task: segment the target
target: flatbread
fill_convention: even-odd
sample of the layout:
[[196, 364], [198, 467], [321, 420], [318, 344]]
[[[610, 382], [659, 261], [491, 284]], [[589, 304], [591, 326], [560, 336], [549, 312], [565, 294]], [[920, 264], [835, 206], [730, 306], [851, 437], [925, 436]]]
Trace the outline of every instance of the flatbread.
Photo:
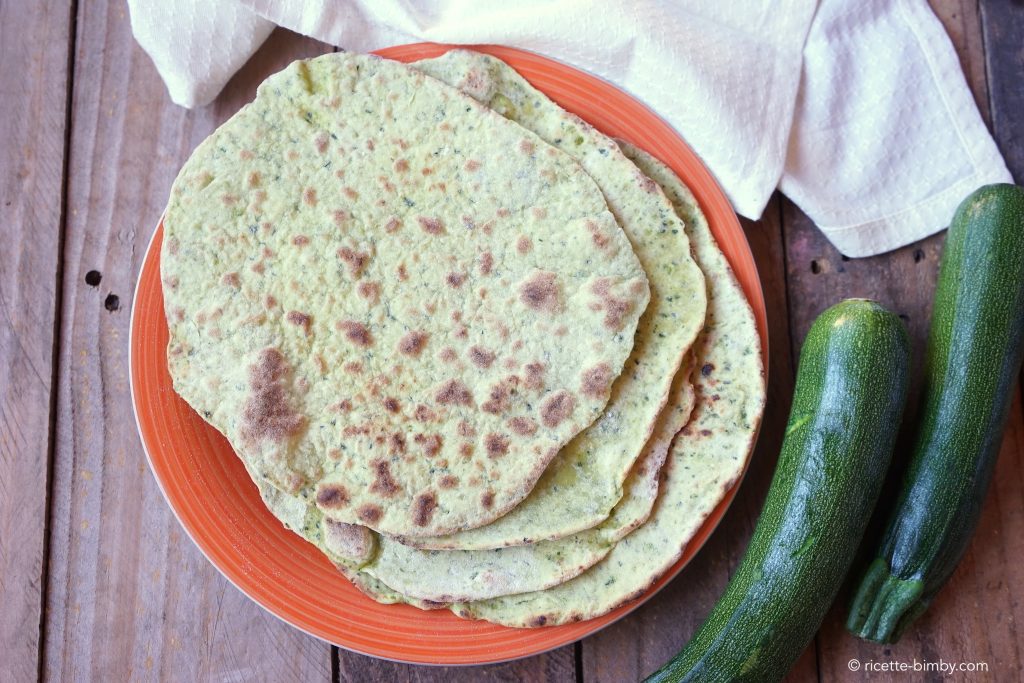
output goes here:
[[[546, 589], [575, 577], [605, 557], [616, 542], [644, 522], [650, 514], [658, 493], [659, 473], [666, 459], [670, 442], [688, 421], [694, 402], [694, 392], [689, 379], [694, 365], [691, 359], [678, 374], [671, 390], [669, 404], [660, 416], [653, 435], [626, 480], [624, 494], [607, 519], [596, 527], [559, 539], [489, 550], [424, 550], [409, 547], [386, 537], [379, 538], [379, 550], [370, 561], [359, 566], [359, 571], [376, 579], [404, 597], [440, 603], [474, 600]], [[353, 560], [351, 553], [333, 553], [340, 560]]]
[[599, 415], [631, 349], [638, 319], [650, 296], [643, 269], [593, 181], [569, 156], [450, 87], [396, 62], [352, 54], [332, 54], [295, 63], [261, 84], [256, 98], [199, 146], [176, 179], [165, 217], [161, 266], [169, 330], [168, 365], [177, 392], [227, 437], [252, 472], [281, 491], [301, 497], [336, 523], [361, 524], [389, 534], [438, 535], [491, 522], [525, 498], [555, 453]]
[[659, 474], [673, 437], [686, 424], [694, 404], [694, 393], [690, 380], [694, 362], [691, 355], [674, 382], [669, 405], [660, 418], [655, 432], [627, 480], [625, 494], [608, 519], [599, 526], [562, 539], [492, 550], [462, 551], [430, 551], [410, 548], [386, 537], [361, 537], [362, 526], [339, 530], [335, 524], [321, 522], [315, 509], [307, 510], [302, 500], [273, 489], [254, 477], [269, 508], [286, 526], [317, 546], [360, 586], [382, 586], [374, 592], [389, 595], [388, 602], [401, 601], [431, 608], [456, 601], [475, 600], [545, 589], [573, 578], [602, 559], [616, 542], [646, 520], [657, 498]]
[[718, 248], [693, 195], [671, 170], [648, 154], [627, 144], [619, 143], [641, 170], [664, 188], [687, 226], [697, 261], [706, 275], [709, 303], [706, 324], [695, 346], [698, 368], [694, 375], [696, 402], [692, 420], [673, 442], [663, 473], [659, 497], [648, 521], [620, 540], [602, 561], [576, 578], [548, 590], [450, 606], [456, 614], [519, 628], [561, 624], [597, 617], [641, 596], [657, 579], [674, 565], [695, 533], [742, 472], [760, 421], [766, 396], [760, 342], [753, 313], [723, 254]]
[[[703, 277], [692, 258], [684, 226], [662, 191], [623, 156], [615, 142], [547, 98], [504, 62], [490, 56], [464, 50], [452, 50], [440, 58], [413, 63], [413, 67], [460, 89], [574, 157], [596, 181], [648, 274], [652, 299], [639, 323], [634, 348], [625, 370], [612, 386], [612, 397], [601, 418], [561, 450], [540, 479], [530, 496], [506, 515], [488, 525], [448, 536], [407, 538], [402, 541], [415, 547], [437, 549], [488, 549], [561, 538], [595, 526], [606, 519], [623, 494], [625, 480], [651, 434], [681, 360], [703, 323], [706, 301]], [[595, 232], [594, 241], [599, 244], [604, 238]]]

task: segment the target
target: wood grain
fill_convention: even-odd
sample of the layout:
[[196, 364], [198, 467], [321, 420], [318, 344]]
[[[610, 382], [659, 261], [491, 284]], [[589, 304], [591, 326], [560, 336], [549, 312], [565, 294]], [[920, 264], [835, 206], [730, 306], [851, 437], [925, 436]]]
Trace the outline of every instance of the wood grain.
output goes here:
[[0, 681], [32, 680], [38, 671], [43, 584], [48, 465], [51, 446], [51, 393], [55, 359], [54, 322], [58, 307], [60, 235], [65, 154], [66, 113], [71, 10], [70, 1], [54, 0], [21, 6], [0, 2], [0, 141], [0, 222], [3, 226], [3, 243], [0, 247], [0, 607]]
[[342, 650], [338, 651], [338, 680], [345, 683], [361, 683], [365, 681], [384, 681], [391, 683], [473, 683], [480, 681], [506, 681], [510, 683], [525, 681], [540, 683], [560, 683], [575, 681], [575, 668], [574, 645], [568, 645], [548, 653], [503, 664], [471, 667], [431, 667], [403, 664], [368, 657]]
[[[320, 53], [331, 48], [280, 30], [230, 85], [214, 105], [191, 113], [172, 105], [149, 59], [133, 41], [124, 2], [83, 2], [78, 15], [68, 195], [69, 211], [64, 258], [63, 312], [60, 329], [60, 361], [44, 670], [51, 680], [330, 680], [330, 647], [274, 619], [223, 579], [183, 534], [149, 472], [137, 433], [129, 396], [127, 347], [132, 288], [147, 244], [164, 205], [172, 179], [191, 150], [222, 121], [253, 97], [257, 83], [295, 58]], [[95, 270], [103, 276], [96, 287], [85, 282], [86, 273]]]
[[989, 82], [989, 99], [992, 111], [992, 122], [995, 138], [1011, 172], [1017, 183], [1024, 183], [1024, 7], [1019, 0], [991, 0], [980, 4], [984, 29], [985, 53]]

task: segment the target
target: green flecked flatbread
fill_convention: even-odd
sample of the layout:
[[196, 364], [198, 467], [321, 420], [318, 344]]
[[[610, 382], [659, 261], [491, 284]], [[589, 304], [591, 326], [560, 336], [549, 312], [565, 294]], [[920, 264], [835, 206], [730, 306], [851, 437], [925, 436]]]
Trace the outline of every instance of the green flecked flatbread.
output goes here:
[[[694, 376], [696, 399], [692, 419], [672, 444], [663, 472], [659, 496], [649, 520], [619, 541], [602, 561], [572, 580], [542, 591], [450, 606], [457, 615], [518, 627], [556, 625], [600, 616], [640, 596], [679, 559], [694, 534], [742, 472], [762, 414], [765, 398], [763, 364], [756, 324], [751, 309], [723, 254], [718, 248], [693, 195], [668, 168], [649, 155], [625, 143], [622, 148], [641, 170], [664, 188], [687, 226], [697, 261], [706, 275], [709, 301], [706, 324], [694, 348], [698, 364]], [[370, 594], [380, 585], [356, 583]], [[383, 598], [388, 599], [390, 592], [383, 588]]]
[[255, 477], [316, 507], [333, 524], [364, 525], [391, 535], [442, 535], [493, 521], [525, 498], [556, 452], [599, 416], [632, 347], [637, 322], [649, 299], [646, 275], [596, 185], [571, 157], [454, 89], [396, 62], [358, 55], [334, 54], [294, 63], [262, 84], [256, 98], [197, 148], [175, 182], [166, 214], [161, 266], [169, 331], [168, 364], [176, 391], [226, 436]]
[[374, 537], [362, 527], [339, 529], [330, 523], [323, 524], [315, 509], [305, 505], [303, 500], [262, 485], [262, 494], [269, 508], [288, 527], [319, 547], [359, 586], [377, 596], [388, 595], [387, 602], [405, 602], [427, 608], [457, 601], [476, 600], [546, 589], [573, 578], [602, 559], [616, 542], [646, 520], [657, 498], [659, 473], [667, 455], [671, 440], [687, 422], [694, 402], [694, 394], [690, 381], [693, 365], [692, 356], [676, 376], [667, 408], [660, 417], [655, 431], [627, 479], [625, 494], [608, 519], [598, 526], [562, 539], [491, 550], [471, 550], [428, 551], [410, 548], [386, 537]]
[[648, 274], [652, 299], [638, 326], [634, 348], [623, 373], [613, 385], [611, 399], [600, 419], [564, 447], [548, 468], [528, 498], [504, 516], [485, 526], [447, 536], [402, 539], [411, 546], [436, 549], [485, 549], [561, 538], [602, 523], [622, 496], [625, 480], [653, 429], [683, 355], [692, 344], [704, 320], [706, 299], [703, 276], [691, 257], [690, 244], [681, 221], [662, 191], [623, 156], [615, 142], [547, 98], [504, 62], [476, 52], [454, 49], [440, 58], [413, 63], [413, 67], [458, 88], [572, 156], [597, 183]]
[[[680, 372], [668, 405], [658, 419], [663, 387], [667, 388], [703, 317], [705, 301], [703, 278], [692, 262], [682, 224], [663, 195], [620, 153], [614, 142], [552, 104], [502, 63], [475, 53], [455, 51], [438, 60], [418, 64], [430, 66], [431, 73], [457, 85], [489, 83], [518, 99], [531, 116], [519, 116], [503, 105], [512, 120], [533, 122], [548, 133], [546, 139], [561, 143], [554, 129], [573, 135], [570, 151], [593, 173], [651, 274], [652, 302], [640, 324], [630, 373], [613, 386], [612, 415], [600, 431], [584, 434], [566, 448], [570, 457], [558, 456], [564, 470], [544, 478], [537, 492], [508, 516], [483, 529], [468, 549], [437, 551], [408, 548], [386, 537], [371, 541], [358, 530], [348, 530], [360, 540], [328, 547], [333, 528], [318, 529], [288, 524], [324, 550], [365, 586], [379, 581], [407, 600], [435, 603], [477, 599], [544, 589], [573, 577], [605, 556], [614, 542], [646, 519], [657, 491], [657, 474], [670, 440], [682, 426], [689, 412], [687, 370]], [[433, 545], [446, 539], [420, 538], [412, 542]], [[501, 93], [482, 99], [488, 102], [508, 102]], [[581, 474], [576, 485], [565, 485], [566, 477]], [[587, 490], [587, 484], [603, 474], [607, 478]], [[579, 516], [583, 505], [596, 518]], [[647, 421], [658, 420], [653, 435]], [[514, 546], [489, 551], [487, 545]], [[536, 536], [543, 540], [522, 546]], [[284, 504], [271, 501], [272, 510]], [[482, 538], [484, 548], [475, 548]]]

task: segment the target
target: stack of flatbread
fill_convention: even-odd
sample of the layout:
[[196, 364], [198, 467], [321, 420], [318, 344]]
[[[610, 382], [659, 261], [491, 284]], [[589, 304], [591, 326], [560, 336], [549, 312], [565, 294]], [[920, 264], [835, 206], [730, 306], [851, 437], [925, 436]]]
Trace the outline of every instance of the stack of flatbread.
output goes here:
[[517, 627], [553, 625], [595, 617], [637, 597], [674, 564], [702, 522], [742, 472], [764, 405], [763, 361], [754, 317], [692, 194], [666, 166], [640, 150], [607, 137], [551, 101], [501, 60], [456, 49], [439, 58], [406, 65], [370, 56], [338, 53], [295, 63], [262, 83], [255, 98], [197, 148], [176, 179], [165, 216], [161, 272], [169, 331], [168, 362], [176, 391], [229, 439], [275, 517], [321, 550], [363, 592], [382, 603], [400, 602]]

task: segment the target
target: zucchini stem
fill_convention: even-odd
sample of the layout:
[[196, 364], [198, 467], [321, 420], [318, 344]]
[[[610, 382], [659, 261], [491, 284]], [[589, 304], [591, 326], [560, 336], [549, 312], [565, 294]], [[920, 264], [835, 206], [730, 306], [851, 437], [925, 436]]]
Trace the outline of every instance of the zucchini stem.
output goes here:
[[906, 627], [925, 611], [930, 600], [922, 598], [924, 586], [920, 579], [904, 579], [892, 574], [885, 559], [878, 558], [872, 563], [862, 581], [852, 603], [847, 623], [847, 629], [859, 637], [879, 643], [892, 643], [898, 639]]

